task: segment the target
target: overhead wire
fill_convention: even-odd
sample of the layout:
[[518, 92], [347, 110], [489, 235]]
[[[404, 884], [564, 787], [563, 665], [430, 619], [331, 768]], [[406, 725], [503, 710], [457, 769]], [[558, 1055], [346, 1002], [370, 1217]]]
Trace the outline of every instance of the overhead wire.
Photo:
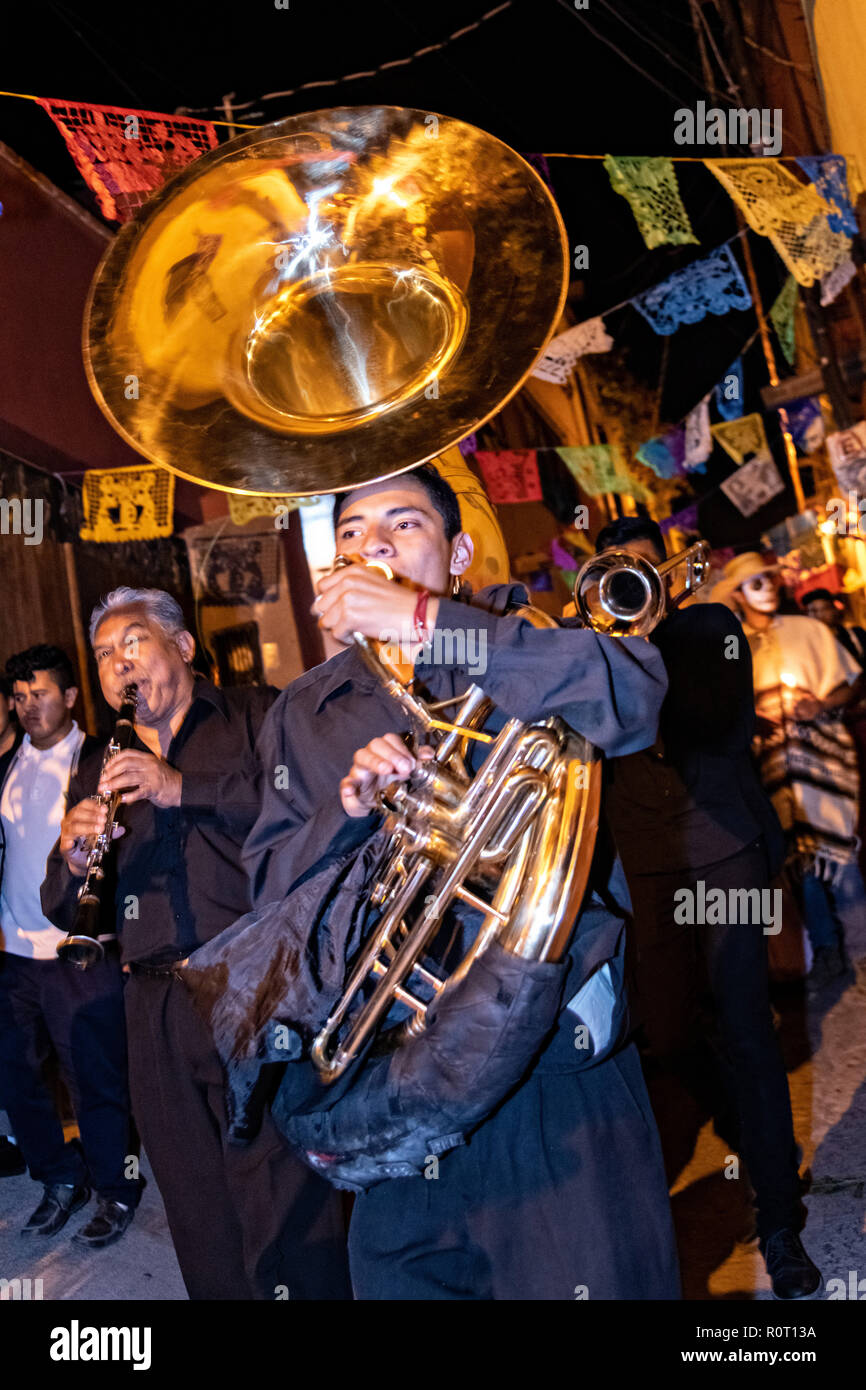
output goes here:
[[743, 41], [750, 47], [764, 54], [780, 64], [793, 69], [811, 78], [813, 75], [809, 67], [784, 57], [767, 47], [753, 40], [748, 35], [743, 34]]
[[[477, 96], [478, 92], [477, 84], [449, 58], [446, 47], [440, 50], [439, 62], [443, 64], [454, 77], [458, 81], [472, 92], [473, 96]], [[491, 97], [488, 89], [485, 93], [485, 105], [490, 106], [500, 122], [499, 129], [501, 133], [505, 126], [514, 133], [511, 139], [519, 141], [519, 134], [513, 123], [514, 117]], [[392, 0], [385, 0], [388, 10], [398, 14], [404, 24], [411, 24], [413, 32], [421, 37], [416, 25], [412, 22], [406, 9]], [[474, 28], [481, 27], [479, 22]], [[464, 31], [459, 31], [461, 36]]]
[[730, 94], [738, 101], [741, 97], [741, 88], [730, 72], [720, 51], [708, 20], [698, 0], [690, 0], [691, 12], [703, 29], [718, 64], [728, 84]]
[[684, 99], [647, 71], [620, 49], [614, 42], [598, 31], [590, 24], [583, 11], [577, 11], [572, 8], [568, 0], [557, 0], [558, 4], [573, 18], [579, 20], [588, 31], [595, 38], [613, 51], [629, 66], [641, 74], [648, 82], [673, 100], [679, 103]]
[[66, 24], [79, 41], [110, 74], [133, 98], [137, 102], [141, 101], [135, 91], [123, 77], [114, 69], [110, 63], [80, 32], [75, 26], [63, 8], [53, 0], [49, 0], [49, 6], [57, 15], [62, 22]]
[[[616, 9], [606, 0], [597, 0], [603, 7], [643, 42], [660, 54], [668, 64], [681, 72], [701, 91], [706, 90], [704, 82], [673, 56], [669, 50], [662, 47], [627, 19], [621, 9]], [[713, 95], [724, 97], [729, 94], [723, 93], [714, 87], [710, 89]]]
[[[409, 65], [416, 59], [441, 50], [454, 41], [477, 29], [494, 17], [512, 7], [513, 0], [504, 0], [504, 2], [487, 11], [476, 20], [458, 29], [441, 41], [424, 47], [403, 58], [381, 63], [372, 69], [345, 75], [341, 77], [304, 83], [293, 89], [266, 94], [247, 102], [232, 104], [235, 111], [246, 110], [258, 103], [293, 96], [302, 91], [317, 88], [337, 86], [343, 83], [369, 78], [396, 67]], [[186, 107], [182, 110], [188, 114], [219, 110], [221, 106]]]

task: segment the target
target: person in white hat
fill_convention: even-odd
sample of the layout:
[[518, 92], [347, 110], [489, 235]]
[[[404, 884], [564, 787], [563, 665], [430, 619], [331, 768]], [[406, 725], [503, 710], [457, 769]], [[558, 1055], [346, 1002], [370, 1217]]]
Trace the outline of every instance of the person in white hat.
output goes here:
[[789, 840], [789, 859], [802, 874], [804, 909], [814, 957], [809, 983], [813, 992], [850, 971], [844, 948], [844, 925], [863, 911], [866, 894], [857, 861], [859, 842], [856, 832], [859, 788], [856, 749], [841, 717], [861, 670], [824, 624], [810, 617], [779, 614], [779, 565], [752, 551], [731, 559], [712, 595], [739, 613], [751, 650], [759, 729], [757, 748], [761, 776]]

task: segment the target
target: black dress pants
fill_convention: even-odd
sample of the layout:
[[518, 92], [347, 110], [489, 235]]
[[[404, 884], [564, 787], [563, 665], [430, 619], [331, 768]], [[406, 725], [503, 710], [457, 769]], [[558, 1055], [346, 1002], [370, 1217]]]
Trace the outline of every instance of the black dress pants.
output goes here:
[[267, 1114], [259, 1134], [247, 1147], [227, 1143], [223, 1069], [206, 1026], [196, 1011], [183, 981], [170, 976], [152, 977], [132, 974], [126, 992], [131, 1087], [136, 1121], [161, 1192], [179, 1264], [191, 1300], [351, 1299], [341, 1195], [294, 1157]]
[[351, 1270], [358, 1300], [403, 1300], [518, 1301], [677, 1300], [680, 1296], [679, 1274], [670, 1207], [658, 1137], [635, 1046], [630, 1045], [597, 1064], [580, 1069], [551, 1066], [544, 1058], [522, 1084], [471, 1137], [468, 1143], [427, 1164], [427, 1175], [385, 1181], [356, 1199], [350, 1226]]
[[[633, 901], [634, 1022], [642, 1024], [650, 1055], [674, 1069], [693, 1091], [705, 1090], [707, 1066], [697, 1049], [709, 1033], [721, 1063], [721, 1076], [738, 1113], [740, 1150], [756, 1195], [758, 1235], [763, 1239], [782, 1227], [800, 1225], [799, 1178], [788, 1083], [771, 1018], [768, 988], [767, 941], [761, 922], [679, 924], [675, 919], [684, 903], [680, 890], [687, 889], [699, 900], [697, 885], [702, 879], [707, 895], [713, 887], [722, 889], [728, 902], [729, 889], [770, 888], [763, 841], [758, 841], [727, 859], [696, 869], [669, 874], [634, 876], [628, 879]], [[712, 1003], [713, 1021], [704, 1010], [704, 1000]]]
[[[130, 1123], [122, 972], [115, 955], [82, 972], [64, 961], [35, 960], [0, 951], [0, 1108], [5, 1109], [32, 1178], [45, 1184], [90, 1182], [100, 1196], [135, 1207], [140, 1197], [140, 1184], [127, 1160], [138, 1151]], [[52, 1044], [73, 1101], [84, 1158], [76, 1147], [66, 1143], [52, 1093], [42, 1074]]]

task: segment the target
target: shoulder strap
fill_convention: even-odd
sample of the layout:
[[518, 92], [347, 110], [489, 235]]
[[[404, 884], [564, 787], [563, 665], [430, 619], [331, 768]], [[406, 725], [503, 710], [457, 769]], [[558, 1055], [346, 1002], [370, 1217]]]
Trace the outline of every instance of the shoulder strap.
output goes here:
[[81, 755], [87, 738], [87, 733], [83, 730], [79, 729], [79, 738], [70, 766], [69, 781], [74, 776], [77, 771]]
[[79, 739], [71, 761], [69, 774], [64, 795], [64, 806], [67, 811], [69, 808], [69, 791], [72, 778], [76, 774], [83, 749], [88, 737], [84, 730], [79, 729]]

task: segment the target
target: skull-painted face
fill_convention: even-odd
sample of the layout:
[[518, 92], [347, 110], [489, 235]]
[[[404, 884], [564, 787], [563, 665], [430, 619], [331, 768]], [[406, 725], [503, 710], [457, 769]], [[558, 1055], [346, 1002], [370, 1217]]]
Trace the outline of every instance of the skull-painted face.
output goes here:
[[776, 611], [778, 607], [778, 588], [775, 576], [768, 573], [763, 573], [745, 580], [741, 586], [741, 592], [747, 604], [752, 608], [763, 613], [771, 613]]

